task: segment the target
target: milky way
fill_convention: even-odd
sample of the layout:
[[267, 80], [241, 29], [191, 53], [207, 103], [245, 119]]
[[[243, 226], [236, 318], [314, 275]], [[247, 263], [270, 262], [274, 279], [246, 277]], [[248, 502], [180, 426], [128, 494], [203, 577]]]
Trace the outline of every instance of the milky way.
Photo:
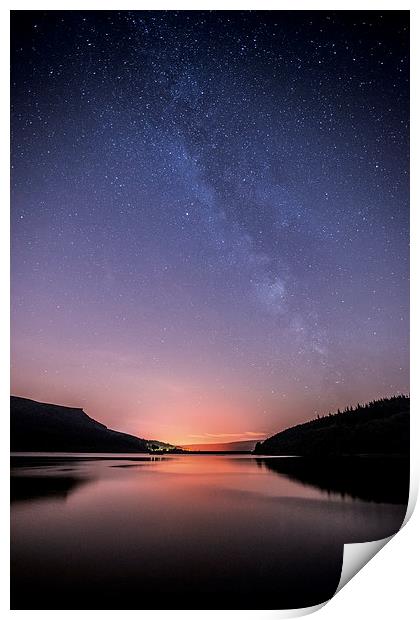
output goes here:
[[106, 424], [144, 436], [179, 442], [262, 436], [336, 407], [408, 390], [408, 128], [409, 106], [408, 12], [17, 12], [12, 17], [12, 391], [18, 395], [81, 407]]

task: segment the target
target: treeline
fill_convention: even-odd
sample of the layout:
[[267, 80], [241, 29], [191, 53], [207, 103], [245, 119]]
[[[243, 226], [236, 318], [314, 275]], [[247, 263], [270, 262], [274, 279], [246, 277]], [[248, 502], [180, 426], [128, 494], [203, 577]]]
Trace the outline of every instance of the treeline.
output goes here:
[[409, 455], [409, 420], [410, 400], [409, 396], [399, 395], [372, 401], [364, 405], [359, 404], [355, 407], [348, 407], [344, 410], [317, 417], [309, 422], [292, 427], [278, 433], [262, 442], [257, 443], [254, 452], [258, 454], [299, 455], [305, 456], [322, 455], [367, 454], [392, 454]]

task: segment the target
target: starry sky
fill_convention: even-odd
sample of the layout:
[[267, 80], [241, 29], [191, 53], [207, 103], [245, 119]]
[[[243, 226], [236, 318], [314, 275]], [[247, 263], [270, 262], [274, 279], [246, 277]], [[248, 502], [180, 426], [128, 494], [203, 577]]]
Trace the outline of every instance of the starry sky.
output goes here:
[[257, 439], [336, 408], [408, 390], [409, 212], [408, 145], [409, 93], [409, 12], [161, 11], [13, 11], [12, 16], [12, 393], [46, 402], [82, 407], [93, 417], [118, 430], [180, 444]]

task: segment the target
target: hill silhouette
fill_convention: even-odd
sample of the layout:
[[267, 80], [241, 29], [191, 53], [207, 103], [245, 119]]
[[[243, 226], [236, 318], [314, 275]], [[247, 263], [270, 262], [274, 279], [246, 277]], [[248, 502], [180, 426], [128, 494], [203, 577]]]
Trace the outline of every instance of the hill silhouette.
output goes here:
[[74, 408], [37, 402], [26, 398], [11, 396], [11, 451], [18, 451], [110, 452], [148, 452], [148, 442], [144, 439], [110, 429], [90, 417], [80, 408]]
[[401, 395], [374, 401], [364, 405], [360, 405], [320, 417], [306, 423], [289, 428], [257, 443], [254, 452], [258, 454], [273, 455], [322, 456], [331, 455], [371, 454], [382, 455], [409, 455], [409, 418], [410, 400], [409, 396]]
[[224, 452], [222, 451], [231, 452], [251, 452], [255, 447], [257, 440], [245, 440], [241, 441], [229, 442], [205, 443], [199, 443], [182, 445], [181, 447], [189, 451], [204, 451], [206, 452], [213, 451]]

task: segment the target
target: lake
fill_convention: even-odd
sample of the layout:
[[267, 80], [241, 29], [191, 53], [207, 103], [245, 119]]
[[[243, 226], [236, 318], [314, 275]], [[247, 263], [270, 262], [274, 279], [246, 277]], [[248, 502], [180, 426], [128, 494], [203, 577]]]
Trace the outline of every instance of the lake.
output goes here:
[[310, 463], [298, 458], [256, 457], [249, 455], [68, 455], [14, 454], [11, 463], [11, 608], [17, 609], [274, 609], [312, 606], [333, 596], [340, 579], [344, 543], [370, 541], [389, 536], [399, 529], [405, 517], [408, 488], [408, 461], [396, 459], [359, 459]]

